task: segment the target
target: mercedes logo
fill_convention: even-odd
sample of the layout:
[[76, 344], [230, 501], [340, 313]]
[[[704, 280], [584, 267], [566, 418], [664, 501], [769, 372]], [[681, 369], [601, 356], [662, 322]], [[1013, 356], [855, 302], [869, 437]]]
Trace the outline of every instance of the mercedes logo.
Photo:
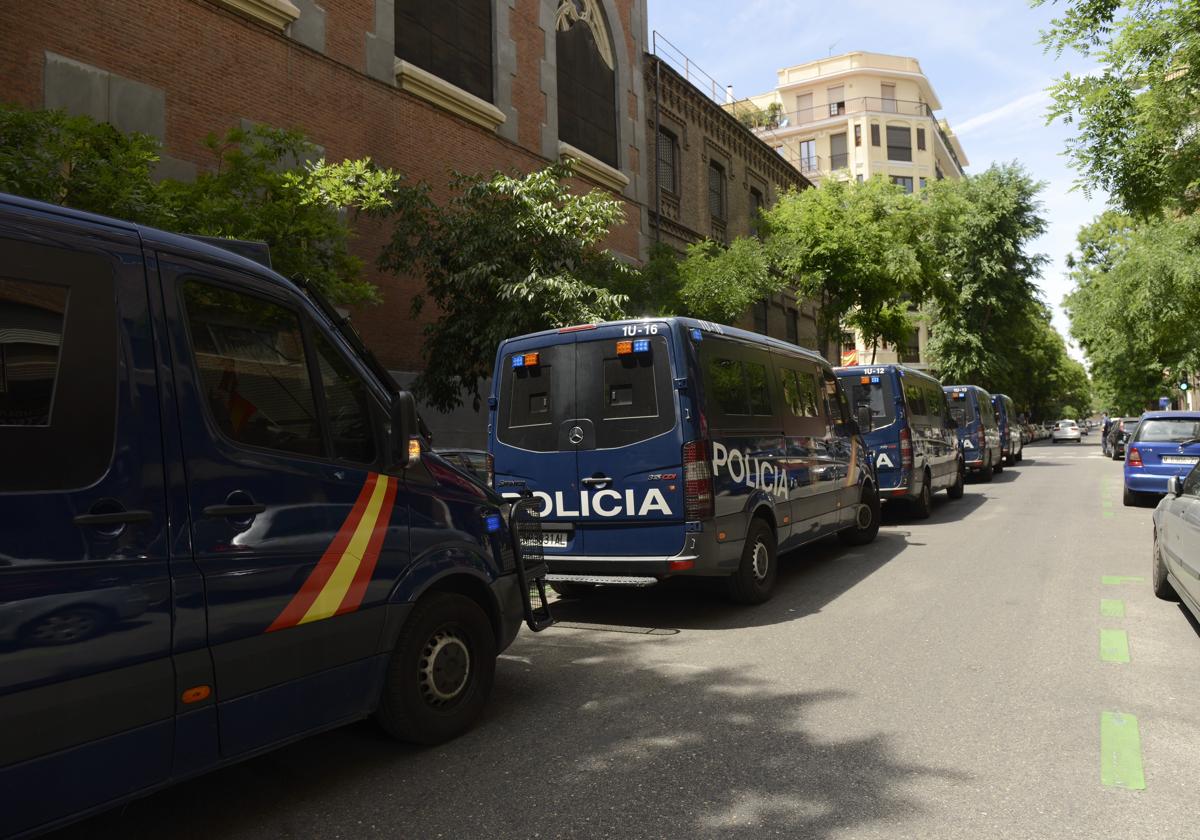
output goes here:
[[584, 430], [579, 426], [574, 426], [569, 430], [568, 437], [571, 444], [578, 445], [582, 443], [584, 439]]

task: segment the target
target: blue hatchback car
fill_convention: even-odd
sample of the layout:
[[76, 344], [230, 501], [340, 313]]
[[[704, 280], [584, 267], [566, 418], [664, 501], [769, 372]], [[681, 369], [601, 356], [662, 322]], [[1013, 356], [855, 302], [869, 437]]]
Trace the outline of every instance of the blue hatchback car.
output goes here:
[[1200, 459], [1200, 412], [1156, 411], [1144, 413], [1133, 437], [1127, 444], [1124, 468], [1124, 486], [1123, 501], [1126, 506], [1137, 506], [1143, 498], [1167, 493], [1169, 477], [1187, 475]]

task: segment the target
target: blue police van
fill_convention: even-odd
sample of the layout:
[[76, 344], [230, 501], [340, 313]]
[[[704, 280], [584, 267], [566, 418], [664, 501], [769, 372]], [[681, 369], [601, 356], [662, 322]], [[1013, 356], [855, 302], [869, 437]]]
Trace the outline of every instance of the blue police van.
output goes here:
[[998, 419], [990, 394], [982, 388], [974, 385], [953, 385], [944, 387], [951, 415], [955, 421], [966, 470], [984, 482], [990, 482], [995, 474], [1003, 471], [1002, 449]]
[[1023, 442], [1020, 429], [1020, 423], [1015, 406], [1011, 398], [1004, 394], [994, 394], [991, 401], [996, 413], [996, 418], [1001, 444], [1001, 460], [1005, 466], [1012, 466], [1023, 460]]
[[841, 367], [837, 371], [875, 468], [881, 499], [906, 499], [917, 518], [928, 518], [932, 511], [932, 494], [945, 489], [950, 499], [960, 499], [964, 494], [965, 467], [960, 450], [958, 437], [941, 384], [929, 374], [900, 365]]
[[731, 598], [740, 603], [760, 603], [769, 597], [776, 581], [778, 553], [836, 532], [852, 545], [872, 541], [879, 527], [879, 501], [873, 471], [844, 394], [830, 365], [817, 354], [753, 333], [684, 317], [581, 325], [508, 339], [499, 346], [491, 394], [489, 436], [497, 491], [510, 495], [528, 494], [541, 504], [543, 550], [553, 586], [564, 595], [584, 595], [598, 585], [647, 586], [674, 575], [724, 578]]
[[422, 447], [414, 399], [398, 389], [342, 318], [315, 293], [250, 260], [192, 239], [0, 194], [0, 834], [35, 833], [314, 732], [373, 714], [394, 737], [432, 744], [459, 734], [477, 718], [490, 693], [496, 660], [525, 620], [540, 628], [549, 618], [529, 590], [543, 570], [526, 563], [510, 503]]

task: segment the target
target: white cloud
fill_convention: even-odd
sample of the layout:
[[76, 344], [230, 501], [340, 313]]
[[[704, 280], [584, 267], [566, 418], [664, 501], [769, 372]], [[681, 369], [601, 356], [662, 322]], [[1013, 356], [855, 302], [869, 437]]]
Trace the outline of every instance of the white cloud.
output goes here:
[[971, 117], [954, 127], [955, 133], [959, 135], [964, 135], [995, 122], [1017, 116], [1027, 117], [1031, 112], [1041, 116], [1050, 101], [1050, 97], [1046, 90], [1042, 89], [1025, 95], [986, 112]]

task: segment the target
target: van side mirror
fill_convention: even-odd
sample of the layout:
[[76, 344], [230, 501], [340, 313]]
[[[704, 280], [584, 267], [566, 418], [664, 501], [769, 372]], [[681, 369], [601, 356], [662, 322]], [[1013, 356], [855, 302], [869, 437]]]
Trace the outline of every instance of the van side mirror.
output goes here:
[[1167, 486], [1169, 494], [1174, 497], [1178, 497], [1182, 495], [1182, 488], [1183, 482], [1180, 476], [1175, 475], [1169, 477]]
[[419, 431], [420, 427], [415, 400], [410, 392], [400, 391], [394, 396], [391, 404], [389, 445], [390, 451], [389, 461], [393, 469], [404, 469], [410, 464], [410, 442]]
[[869, 431], [873, 428], [873, 420], [870, 406], [866, 405], [858, 405], [856, 411], [856, 419], [860, 430]]

